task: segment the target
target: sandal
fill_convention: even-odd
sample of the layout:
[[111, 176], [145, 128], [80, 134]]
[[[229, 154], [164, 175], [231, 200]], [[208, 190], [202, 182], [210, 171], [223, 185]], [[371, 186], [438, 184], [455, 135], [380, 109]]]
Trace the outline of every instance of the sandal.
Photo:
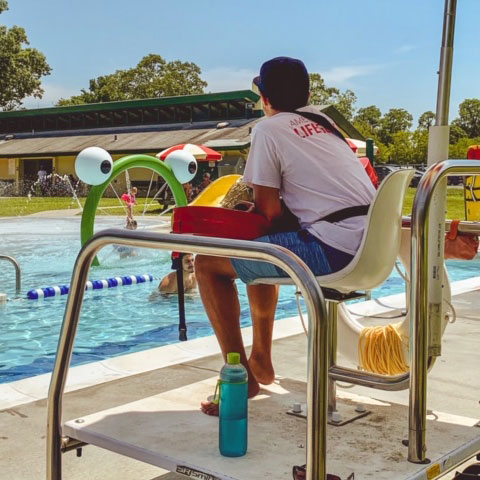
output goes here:
[[464, 469], [462, 473], [468, 474], [479, 475], [480, 478], [480, 463], [475, 463], [468, 466]]
[[216, 385], [212, 401], [201, 402], [201, 410], [206, 414], [212, 416], [219, 416], [220, 389], [221, 381], [222, 380], [218, 379]]
[[[305, 480], [306, 476], [306, 465], [302, 465], [304, 466], [294, 466], [292, 471], [294, 480]], [[328, 474], [327, 472], [327, 480], [340, 480], [342, 479], [338, 476], [333, 474]], [[349, 477], [345, 480], [354, 480], [354, 473], [353, 473], [349, 475]]]
[[475, 474], [466, 473], [457, 471], [453, 480], [476, 480], [480, 479], [480, 476]]

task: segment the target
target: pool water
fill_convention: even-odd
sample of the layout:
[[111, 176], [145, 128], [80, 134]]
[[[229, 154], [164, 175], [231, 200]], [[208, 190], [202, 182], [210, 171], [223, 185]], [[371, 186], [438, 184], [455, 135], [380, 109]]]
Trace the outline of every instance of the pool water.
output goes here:
[[[0, 219], [0, 254], [13, 256], [19, 261], [22, 271], [22, 290], [20, 298], [15, 299], [14, 269], [6, 262], [0, 263], [0, 291], [8, 294], [11, 300], [0, 306], [0, 384], [52, 371], [67, 295], [37, 300], [26, 300], [26, 292], [32, 289], [69, 283], [74, 263], [80, 247], [80, 218], [57, 219], [20, 217], [12, 219]], [[157, 296], [153, 300], [149, 297], [157, 287], [160, 278], [171, 271], [170, 252], [150, 249], [136, 249], [137, 256], [121, 259], [112, 245], [102, 250], [99, 255], [101, 266], [91, 268], [89, 279], [96, 280], [125, 275], [150, 274], [158, 278], [154, 282], [86, 292], [72, 358], [72, 366], [178, 342], [178, 309], [176, 296]], [[212, 330], [198, 295], [186, 295], [185, 305], [189, 339], [212, 335]], [[286, 318], [298, 314], [293, 287], [281, 287], [276, 319]], [[449, 270], [452, 281], [478, 276], [478, 261], [472, 262], [451, 262]], [[405, 284], [397, 272], [393, 272], [386, 283], [371, 294], [377, 297], [403, 292]], [[238, 286], [241, 308], [241, 326], [250, 326], [250, 316], [245, 286], [239, 281]], [[97, 219], [96, 229], [121, 228], [124, 220], [115, 216]], [[139, 221], [140, 228], [154, 225], [158, 220], [145, 217]]]

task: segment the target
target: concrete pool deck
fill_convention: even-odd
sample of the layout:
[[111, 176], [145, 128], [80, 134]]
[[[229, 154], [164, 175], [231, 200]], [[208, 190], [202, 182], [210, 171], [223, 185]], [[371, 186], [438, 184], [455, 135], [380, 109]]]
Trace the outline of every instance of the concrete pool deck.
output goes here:
[[[64, 403], [63, 418], [66, 420], [133, 401], [178, 387], [216, 376], [223, 362], [218, 352], [218, 346], [214, 337], [205, 338], [73, 368], [70, 371]], [[453, 303], [457, 311], [457, 321], [447, 327], [443, 340], [443, 356], [439, 358], [429, 376], [428, 393], [428, 408], [472, 418], [480, 418], [480, 314], [480, 279], [473, 281], [455, 282]], [[3, 478], [21, 480], [45, 478], [46, 391], [50, 375], [42, 375], [10, 384], [0, 385], [0, 446], [0, 469]], [[169, 480], [186, 478], [89, 445], [85, 448], [81, 460], [72, 452], [63, 456], [64, 479], [112, 480], [124, 479]], [[277, 375], [304, 381], [306, 373], [306, 339], [298, 318], [276, 321], [273, 354]], [[408, 392], [384, 392], [355, 386], [346, 391], [405, 405], [408, 401]], [[385, 311], [385, 305], [392, 306], [401, 301], [401, 295], [353, 305], [359, 315], [374, 315]], [[244, 329], [247, 342], [252, 330]], [[377, 319], [364, 319], [370, 324]], [[339, 355], [340, 365], [343, 358]]]

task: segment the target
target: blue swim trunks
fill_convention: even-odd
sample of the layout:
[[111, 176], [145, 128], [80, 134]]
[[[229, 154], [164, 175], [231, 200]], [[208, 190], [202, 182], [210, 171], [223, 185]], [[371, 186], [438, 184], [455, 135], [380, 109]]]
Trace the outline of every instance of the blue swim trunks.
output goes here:
[[[344, 252], [338, 250], [324, 243], [309, 233], [305, 229], [297, 232], [286, 232], [271, 234], [255, 239], [255, 241], [274, 244], [284, 247], [293, 252], [306, 263], [315, 276], [326, 275], [340, 270], [346, 266], [353, 258], [353, 256]], [[235, 259], [231, 259], [233, 267], [239, 278], [244, 282], [248, 284], [259, 278], [284, 277], [288, 276], [283, 270], [270, 263], [258, 261]]]

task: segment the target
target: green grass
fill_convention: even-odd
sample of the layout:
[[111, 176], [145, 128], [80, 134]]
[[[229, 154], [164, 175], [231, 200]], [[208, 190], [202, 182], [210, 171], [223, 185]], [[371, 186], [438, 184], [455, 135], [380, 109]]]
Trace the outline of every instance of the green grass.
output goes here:
[[[70, 197], [32, 197], [30, 200], [26, 197], [0, 197], [0, 217], [5, 216], [21, 216], [50, 210], [73, 209], [79, 208], [77, 202]], [[447, 193], [447, 218], [453, 219], [454, 218], [464, 219], [465, 212], [464, 205], [464, 194], [462, 188], [448, 188]], [[101, 198], [97, 215], [124, 215], [125, 211], [124, 207], [120, 206], [118, 198]], [[403, 211], [404, 215], [410, 215], [412, 209], [413, 201], [416, 189], [409, 188], [404, 202]], [[151, 215], [155, 215], [161, 213], [160, 205], [155, 201], [149, 207], [146, 214]], [[144, 199], [138, 199], [140, 205], [134, 206], [134, 214], [141, 215], [144, 209]], [[83, 206], [85, 202], [86, 198], [79, 198], [80, 202]]]
[[[79, 207], [76, 201], [71, 197], [31, 197], [29, 200], [28, 197], [0, 197], [0, 217], [11, 216], [22, 216], [52, 210], [78, 209]], [[99, 204], [99, 208], [108, 207], [104, 210], [98, 209], [97, 215], [124, 215], [125, 211], [124, 207], [120, 205], [118, 198], [102, 198]], [[155, 201], [148, 208], [147, 214], [157, 214], [161, 212], [160, 205]], [[144, 203], [143, 199], [139, 199], [139, 204], [134, 207], [134, 214], [142, 214], [144, 209]], [[86, 198], [79, 198], [81, 205], [84, 206]]]
[[[464, 194], [463, 188], [447, 188], [447, 213], [446, 218], [451, 219], [465, 219]], [[403, 215], [410, 215], [412, 210], [414, 197], [416, 190], [415, 188], [409, 188], [406, 195], [403, 207]]]

